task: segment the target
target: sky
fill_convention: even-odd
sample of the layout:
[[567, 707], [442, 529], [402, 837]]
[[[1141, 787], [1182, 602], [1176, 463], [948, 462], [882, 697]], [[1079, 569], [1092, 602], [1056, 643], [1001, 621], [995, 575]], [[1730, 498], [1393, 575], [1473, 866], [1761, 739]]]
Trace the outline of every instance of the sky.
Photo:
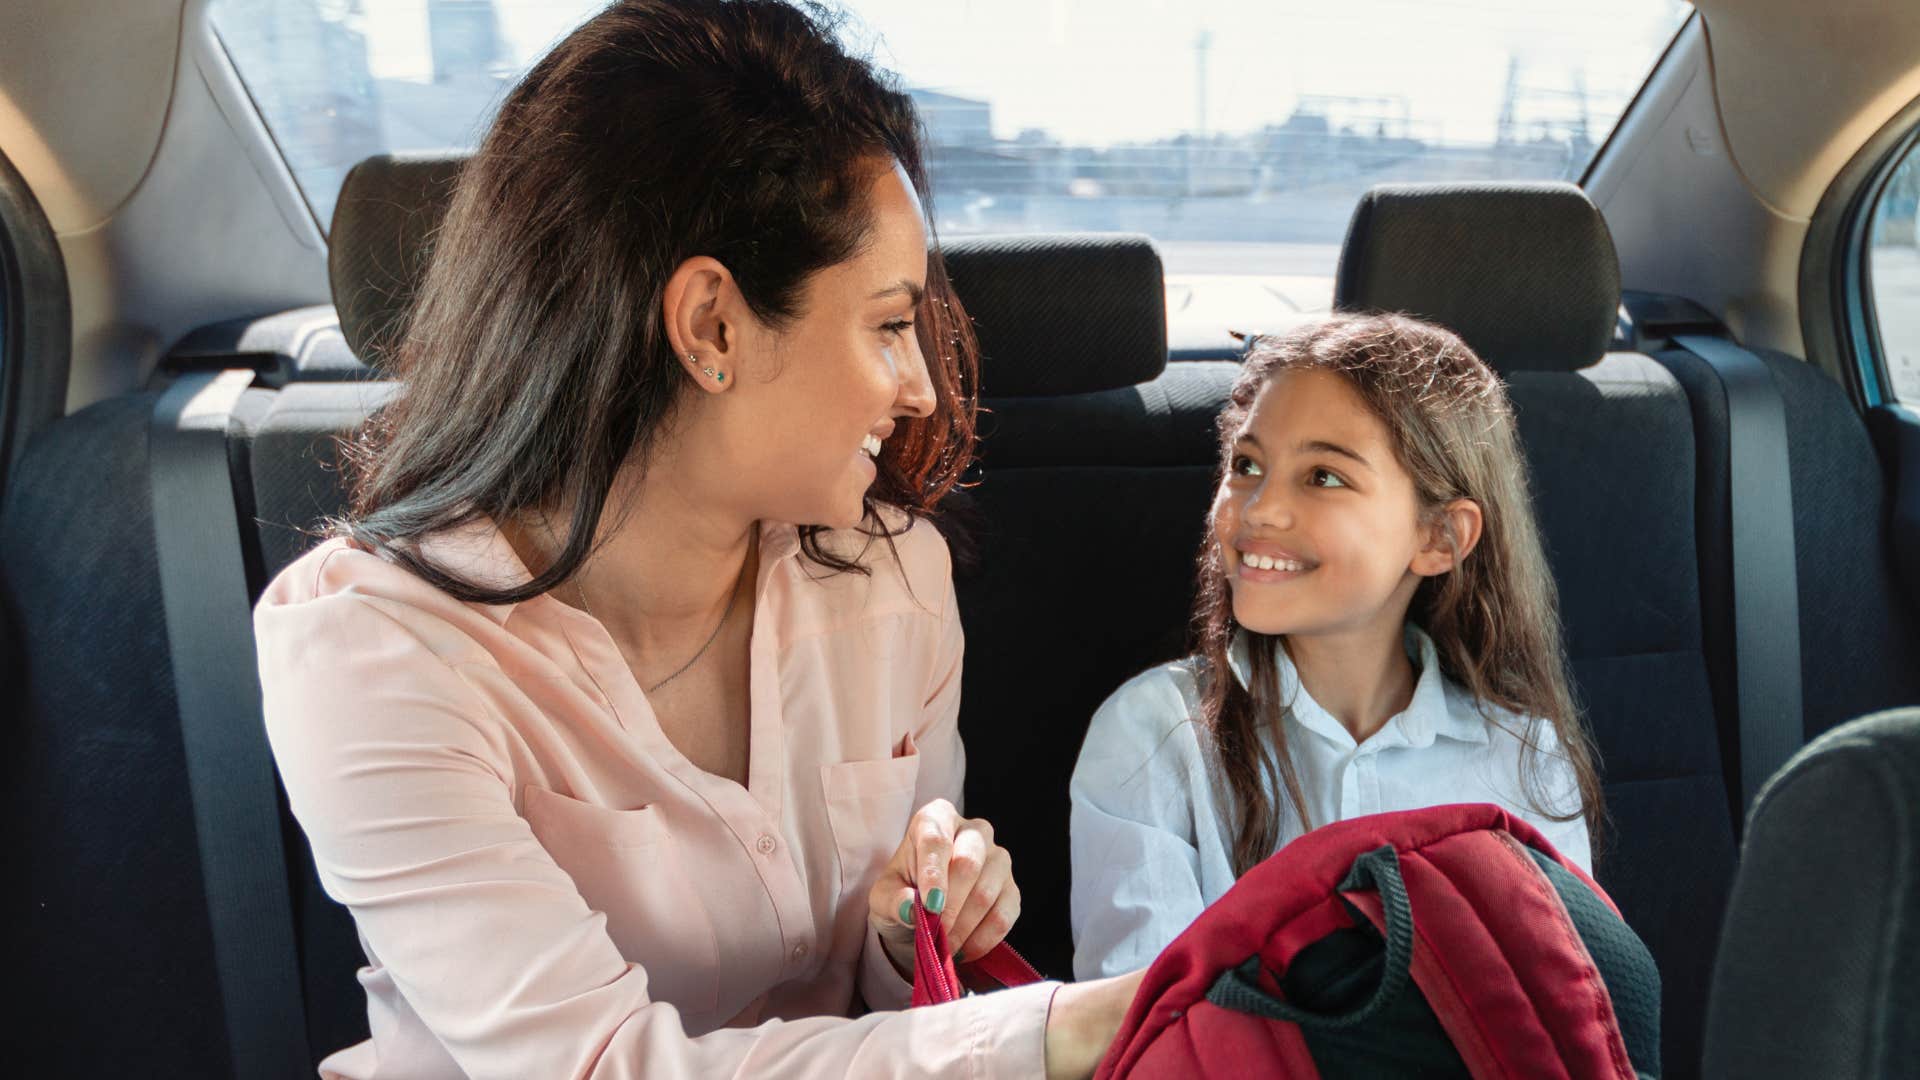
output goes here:
[[[1286, 120], [1304, 94], [1366, 98], [1327, 105], [1334, 122], [1406, 118], [1408, 134], [1442, 142], [1486, 142], [1492, 139], [1513, 60], [1517, 59], [1520, 122], [1569, 115], [1577, 78], [1584, 74], [1588, 104], [1605, 133], [1690, 9], [1674, 0], [904, 0], [851, 0], [846, 38], [912, 85], [991, 101], [996, 136], [1009, 138], [1026, 128], [1041, 128], [1068, 142], [1101, 145], [1159, 139], [1204, 127], [1214, 133], [1243, 133]], [[370, 0], [362, 5], [375, 78], [424, 78], [427, 70], [426, 0]], [[495, 0], [503, 32], [518, 61], [529, 63], [600, 5], [588, 0]], [[1197, 43], [1208, 42], [1203, 86]]]

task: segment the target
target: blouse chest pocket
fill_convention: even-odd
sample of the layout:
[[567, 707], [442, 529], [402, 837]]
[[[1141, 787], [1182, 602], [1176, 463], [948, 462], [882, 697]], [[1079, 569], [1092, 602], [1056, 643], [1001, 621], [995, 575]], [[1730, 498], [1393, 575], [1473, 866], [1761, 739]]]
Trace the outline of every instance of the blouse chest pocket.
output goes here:
[[841, 873], [841, 910], [854, 902], [862, 913], [868, 908], [864, 896], [902, 840], [913, 811], [920, 759], [917, 753], [881, 760], [848, 762], [821, 766], [826, 805]]
[[646, 969], [649, 997], [675, 1005], [683, 1014], [701, 1014], [716, 1006], [719, 982], [718, 948], [714, 928], [687, 874], [697, 868], [683, 865], [677, 845], [660, 814], [652, 807], [619, 811], [585, 802], [531, 785], [524, 789], [524, 814], [537, 839], [572, 881], [589, 907], [606, 915], [606, 930], [624, 957]]

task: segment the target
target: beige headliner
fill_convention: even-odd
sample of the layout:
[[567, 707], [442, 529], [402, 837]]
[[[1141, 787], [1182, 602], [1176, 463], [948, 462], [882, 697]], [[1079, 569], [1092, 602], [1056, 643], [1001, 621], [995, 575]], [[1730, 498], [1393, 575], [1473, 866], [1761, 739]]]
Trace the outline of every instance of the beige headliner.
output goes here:
[[1698, 0], [1696, 7], [1702, 12], [1725, 136], [1731, 155], [1756, 195], [1778, 213], [1804, 221], [1811, 216], [1831, 179], [1871, 135], [1920, 95], [1920, 3], [1915, 0]]
[[57, 233], [81, 232], [102, 224], [129, 198], [145, 174], [159, 143], [172, 95], [184, 6], [180, 0], [10, 0], [6, 33], [0, 33], [0, 145], [36, 193]]

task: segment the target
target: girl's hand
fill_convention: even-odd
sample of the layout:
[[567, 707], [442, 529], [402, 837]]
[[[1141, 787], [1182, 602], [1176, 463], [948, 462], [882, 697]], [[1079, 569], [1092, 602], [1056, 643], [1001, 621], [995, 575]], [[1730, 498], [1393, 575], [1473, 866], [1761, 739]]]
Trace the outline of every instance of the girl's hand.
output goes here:
[[912, 902], [916, 886], [929, 913], [940, 916], [950, 945], [957, 945], [956, 956], [963, 962], [977, 959], [1004, 940], [1020, 913], [1020, 892], [1012, 879], [1010, 853], [994, 843], [992, 826], [986, 820], [963, 818], [951, 802], [940, 798], [920, 809], [909, 821], [904, 838], [870, 890], [870, 920], [896, 969], [910, 979], [914, 968]]

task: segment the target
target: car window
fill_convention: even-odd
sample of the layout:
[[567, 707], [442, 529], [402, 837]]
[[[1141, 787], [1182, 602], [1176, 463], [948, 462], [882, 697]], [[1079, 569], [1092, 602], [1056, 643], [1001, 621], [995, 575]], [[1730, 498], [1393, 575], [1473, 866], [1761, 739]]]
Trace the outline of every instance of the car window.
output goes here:
[[1880, 355], [1885, 377], [1881, 384], [1888, 400], [1920, 404], [1920, 236], [1916, 230], [1916, 208], [1920, 201], [1920, 142], [1915, 142], [1895, 166], [1874, 206], [1868, 234], [1868, 273]]
[[[945, 235], [1013, 231], [1136, 231], [1153, 235], [1167, 264], [1171, 316], [1219, 325], [1212, 309], [1254, 315], [1325, 310], [1348, 214], [1365, 188], [1384, 181], [1579, 178], [1691, 9], [1677, 0], [1026, 0], [859, 0], [846, 9], [841, 36], [898, 76], [918, 101], [928, 130], [937, 224]], [[214, 24], [323, 228], [346, 170], [371, 153], [471, 146], [508, 85], [600, 3], [582, 0], [213, 0]]]

